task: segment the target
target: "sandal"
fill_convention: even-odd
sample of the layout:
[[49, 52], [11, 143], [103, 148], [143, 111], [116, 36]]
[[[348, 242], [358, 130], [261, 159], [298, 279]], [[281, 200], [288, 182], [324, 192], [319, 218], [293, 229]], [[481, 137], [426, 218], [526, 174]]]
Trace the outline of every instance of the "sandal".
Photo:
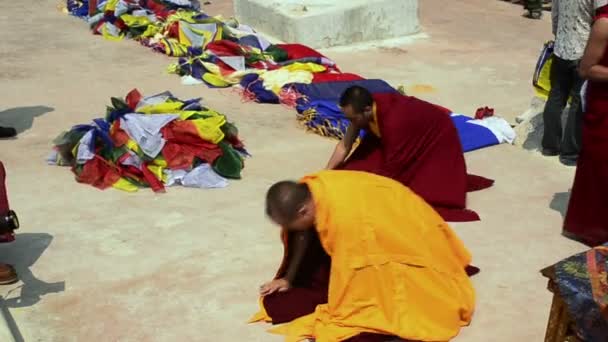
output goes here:
[[4, 264], [0, 263], [0, 285], [7, 285], [12, 284], [18, 282], [19, 279], [17, 274], [13, 266], [6, 264]]

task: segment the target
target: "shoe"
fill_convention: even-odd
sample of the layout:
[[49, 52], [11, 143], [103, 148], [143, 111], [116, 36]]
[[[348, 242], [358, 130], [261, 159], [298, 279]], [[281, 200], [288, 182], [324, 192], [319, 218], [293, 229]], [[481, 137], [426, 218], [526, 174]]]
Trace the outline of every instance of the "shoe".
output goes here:
[[542, 11], [529, 11], [528, 15], [527, 16], [528, 18], [538, 20], [542, 18]]
[[19, 280], [18, 276], [13, 266], [6, 264], [4, 264], [0, 263], [0, 285], [7, 285], [15, 283]]
[[556, 150], [547, 148], [543, 148], [541, 152], [543, 156], [546, 156], [551, 157], [560, 155], [560, 152]]
[[4, 127], [0, 126], [0, 138], [12, 138], [16, 136], [17, 135], [17, 131], [14, 128], [10, 127]]
[[577, 157], [570, 157], [560, 156], [560, 158], [559, 159], [562, 164], [566, 166], [576, 166], [577, 164]]

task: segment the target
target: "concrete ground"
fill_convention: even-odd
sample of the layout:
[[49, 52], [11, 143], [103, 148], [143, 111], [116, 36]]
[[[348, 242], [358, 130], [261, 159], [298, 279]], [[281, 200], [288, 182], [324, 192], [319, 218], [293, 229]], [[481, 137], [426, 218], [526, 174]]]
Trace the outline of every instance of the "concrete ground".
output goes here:
[[[170, 58], [151, 52], [131, 41], [113, 43], [91, 35], [83, 22], [58, 12], [56, 0], [3, 1], [0, 5], [0, 30], [4, 33], [0, 45], [0, 124], [13, 124], [22, 132], [16, 140], [0, 141], [0, 158], [7, 166], [11, 205], [21, 215], [22, 227], [16, 243], [0, 245], [0, 261], [15, 263], [23, 282], [0, 288], [0, 292], [23, 341], [279, 341], [261, 326], [244, 324], [257, 309], [257, 286], [272, 277], [282, 254], [277, 230], [263, 216], [263, 195], [273, 181], [296, 177], [322, 168], [335, 143], [299, 129], [292, 111], [280, 106], [241, 103], [233, 91], [181, 86], [179, 78], [164, 72]], [[560, 236], [561, 224], [574, 171], [534, 152], [504, 145], [466, 154], [470, 172], [497, 179], [494, 188], [469, 195], [469, 205], [483, 216], [481, 222], [453, 225], [474, 254], [474, 261], [483, 271], [473, 279], [478, 293], [478, 310], [471, 327], [464, 329], [456, 341], [542, 341], [551, 299], [539, 269], [586, 248]], [[111, 96], [122, 96], [135, 86], [146, 94], [169, 90], [181, 98], [203, 96], [207, 105], [229, 115], [237, 124], [254, 158], [248, 160], [243, 179], [222, 190], [195, 190], [172, 188], [163, 196], [144, 190], [134, 195], [112, 190], [103, 192], [75, 182], [69, 169], [44, 165], [53, 138], [63, 130], [102, 115]], [[409, 44], [391, 44], [351, 50], [336, 48], [324, 51], [345, 70], [407, 86], [408, 92], [467, 114], [486, 104], [510, 120], [527, 109], [532, 95], [530, 80], [541, 44], [551, 38], [549, 18], [534, 22], [522, 17], [522, 8], [499, 0], [421, 0], [422, 27], [428, 36]], [[208, 8], [211, 13], [229, 15], [232, 10], [229, 0], [215, 0]]]

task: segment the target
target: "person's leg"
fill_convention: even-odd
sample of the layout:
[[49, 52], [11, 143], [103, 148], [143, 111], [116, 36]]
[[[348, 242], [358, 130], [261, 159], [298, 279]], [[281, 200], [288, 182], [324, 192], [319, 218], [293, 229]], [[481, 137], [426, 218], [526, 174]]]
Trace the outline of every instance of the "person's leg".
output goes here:
[[308, 273], [297, 282], [294, 287], [284, 292], [275, 293], [263, 298], [263, 304], [267, 313], [271, 318], [273, 324], [279, 324], [286, 323], [303, 316], [313, 313], [318, 305], [327, 303], [328, 297], [329, 275], [330, 266], [328, 257], [319, 264], [313, 265], [317, 267], [304, 267], [303, 273]]
[[561, 115], [567, 103], [571, 87], [571, 75], [567, 67], [568, 65], [566, 61], [554, 55], [550, 73], [551, 81], [551, 88], [548, 99], [543, 112], [544, 131], [542, 141], [543, 154], [548, 155], [559, 155], [561, 150], [562, 130]]
[[[0, 219], [4, 218], [8, 214], [9, 210], [9, 206], [7, 193], [6, 188], [6, 175], [5, 171], [4, 166], [0, 160]], [[14, 283], [18, 281], [18, 278], [15, 269], [11, 266], [6, 264], [0, 263], [0, 285], [5, 285]]]
[[528, 16], [531, 18], [536, 19], [540, 19], [542, 16], [542, 0], [526, 0], [524, 3], [524, 8], [529, 11], [528, 12]]
[[[267, 314], [271, 317], [273, 324], [279, 324], [286, 323], [303, 316], [313, 313], [317, 305], [327, 303], [328, 291], [331, 263], [330, 258], [324, 250], [316, 233], [308, 245], [304, 257], [299, 265], [297, 274], [292, 285], [294, 287], [285, 292], [275, 293], [263, 298], [263, 304]], [[298, 246], [292, 240], [295, 234], [290, 234], [287, 238], [288, 261], [294, 252], [293, 248]], [[287, 262], [277, 276], [282, 278], [290, 265]]]
[[271, 318], [273, 324], [281, 324], [290, 322], [296, 319], [307, 315], [313, 313], [318, 305], [327, 303], [327, 293], [328, 289], [298, 288], [293, 288], [284, 292], [280, 292], [269, 295], [263, 298], [263, 304], [267, 313]]
[[579, 61], [570, 61], [570, 72], [573, 80], [571, 90], [571, 101], [563, 136], [560, 160], [567, 165], [575, 165], [581, 148], [582, 130], [582, 122], [583, 116], [581, 94], [581, 90], [584, 80], [578, 75], [578, 67]]

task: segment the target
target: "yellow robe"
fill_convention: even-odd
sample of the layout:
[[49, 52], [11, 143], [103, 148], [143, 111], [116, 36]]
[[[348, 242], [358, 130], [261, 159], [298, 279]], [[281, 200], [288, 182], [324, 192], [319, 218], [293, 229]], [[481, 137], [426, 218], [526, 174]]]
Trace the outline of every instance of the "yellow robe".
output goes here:
[[[305, 337], [314, 337], [317, 342], [334, 342], [344, 340], [364, 332], [392, 335], [415, 341], [447, 341], [457, 335], [461, 327], [470, 324], [474, 309], [475, 293], [465, 269], [472, 259], [461, 241], [437, 213], [422, 199], [397, 181], [371, 174], [352, 171], [324, 171], [302, 179], [311, 190], [316, 208], [316, 225], [322, 246], [332, 258], [328, 303], [317, 307], [314, 313], [272, 330], [287, 337], [287, 341], [298, 341]], [[263, 320], [264, 311], [256, 317]]]

